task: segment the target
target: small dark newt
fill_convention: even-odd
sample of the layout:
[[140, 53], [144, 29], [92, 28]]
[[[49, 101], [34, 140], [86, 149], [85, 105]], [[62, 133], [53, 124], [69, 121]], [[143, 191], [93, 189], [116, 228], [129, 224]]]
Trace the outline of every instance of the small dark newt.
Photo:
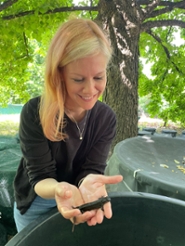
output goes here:
[[106, 203], [111, 201], [111, 198], [107, 196], [106, 197], [102, 197], [97, 200], [96, 200], [92, 202], [86, 203], [80, 206], [74, 207], [72, 208], [77, 209], [78, 209], [82, 212], [80, 213], [84, 213], [84, 212], [92, 210], [101, 208], [102, 209], [103, 209], [103, 205], [106, 204]]
[[[87, 211], [95, 210], [96, 209], [100, 209], [100, 207], [103, 211], [103, 205], [106, 204], [106, 203], [111, 201], [111, 198], [107, 196], [106, 197], [102, 197], [97, 200], [96, 200], [92, 202], [86, 203], [80, 206], [74, 207], [72, 208], [74, 209], [78, 209], [80, 210], [82, 214]], [[75, 221], [76, 221], [76, 217], [74, 217], [73, 220], [73, 225], [72, 232], [74, 231]]]

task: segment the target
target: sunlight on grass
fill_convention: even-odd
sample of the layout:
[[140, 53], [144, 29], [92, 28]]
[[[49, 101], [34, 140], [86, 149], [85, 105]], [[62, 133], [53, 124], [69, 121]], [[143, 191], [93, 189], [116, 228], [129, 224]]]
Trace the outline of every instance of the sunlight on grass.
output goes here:
[[1, 135], [6, 136], [15, 136], [18, 132], [19, 122], [9, 121], [11, 120], [7, 120], [5, 121], [1, 121], [0, 124], [0, 135], [3, 136]]

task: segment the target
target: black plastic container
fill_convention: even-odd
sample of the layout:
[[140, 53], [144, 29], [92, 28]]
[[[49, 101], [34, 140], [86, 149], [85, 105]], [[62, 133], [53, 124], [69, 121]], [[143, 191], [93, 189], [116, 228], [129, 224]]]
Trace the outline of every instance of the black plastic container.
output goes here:
[[140, 137], [135, 137], [124, 140], [120, 142], [114, 147], [114, 151], [107, 164], [105, 174], [109, 176], [117, 174], [121, 174], [124, 178], [122, 182], [114, 185], [107, 185], [108, 192], [122, 192], [126, 191], [137, 192], [143, 192], [161, 195], [182, 200], [185, 201], [185, 174], [183, 173], [185, 149], [185, 138], [172, 137], [158, 136], [156, 133], [155, 136], [151, 135]]
[[175, 199], [153, 194], [143, 193], [119, 193], [121, 192], [109, 194], [112, 200], [113, 217], [109, 220], [106, 218], [102, 224], [91, 227], [87, 226], [86, 223], [75, 226], [74, 232], [72, 232], [72, 225], [70, 221], [66, 220], [55, 210], [51, 212], [48, 218], [44, 216], [23, 230], [12, 239], [6, 246], [78, 246], [156, 246], [160, 245], [167, 246], [185, 246], [185, 235], [184, 231], [185, 225], [185, 202]]

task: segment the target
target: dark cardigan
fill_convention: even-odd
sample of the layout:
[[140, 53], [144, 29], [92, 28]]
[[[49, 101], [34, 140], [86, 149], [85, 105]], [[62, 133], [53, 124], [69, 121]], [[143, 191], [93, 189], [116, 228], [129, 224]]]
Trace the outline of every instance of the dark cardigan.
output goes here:
[[84, 121], [86, 121], [82, 140], [79, 139], [79, 132], [74, 122], [73, 122], [65, 115], [67, 123], [65, 130], [69, 137], [66, 141], [53, 142], [46, 138], [43, 133], [38, 112], [40, 97], [32, 99], [27, 103], [24, 106], [21, 113], [21, 117], [19, 133], [20, 139], [20, 144], [23, 156], [17, 171], [14, 182], [15, 198], [18, 208], [23, 215], [27, 210], [36, 196], [34, 189], [35, 184], [40, 181], [47, 178], [53, 178], [59, 181], [65, 181], [75, 185], [84, 177], [91, 173], [98, 174], [103, 174], [106, 166], [106, 162], [110, 147], [116, 131], [116, 118], [114, 113], [109, 106], [99, 101], [95, 105], [87, 114], [87, 116], [78, 124], [81, 130], [84, 128]]

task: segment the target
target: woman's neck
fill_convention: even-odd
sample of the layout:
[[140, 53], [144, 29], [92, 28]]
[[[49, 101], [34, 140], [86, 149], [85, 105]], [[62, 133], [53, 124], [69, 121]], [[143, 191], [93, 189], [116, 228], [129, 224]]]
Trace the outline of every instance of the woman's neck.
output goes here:
[[75, 111], [71, 109], [69, 109], [65, 107], [65, 112], [72, 121], [73, 119], [77, 122], [80, 122], [85, 116], [87, 112], [86, 110], [77, 110]]

